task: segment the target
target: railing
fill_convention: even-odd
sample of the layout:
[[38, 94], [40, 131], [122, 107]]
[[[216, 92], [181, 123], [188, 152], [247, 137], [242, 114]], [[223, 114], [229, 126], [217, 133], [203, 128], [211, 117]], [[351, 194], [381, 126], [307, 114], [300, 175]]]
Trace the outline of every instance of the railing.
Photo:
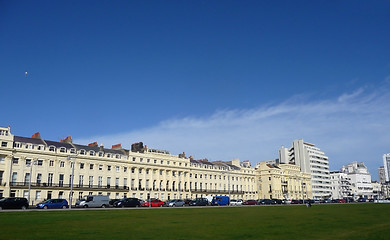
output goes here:
[[[85, 184], [87, 185], [81, 184], [73, 184], [73, 189], [86, 189], [107, 190], [111, 190], [126, 191], [130, 190], [128, 186], [116, 186], [104, 185], [106, 186], [98, 185], [91, 185]], [[70, 189], [71, 185], [70, 184], [56, 183], [41, 183], [31, 182], [31, 188], [55, 188]], [[21, 188], [28, 188], [29, 184], [29, 182], [10, 182], [10, 186], [12, 187]]]
[[[198, 193], [210, 193], [219, 194], [217, 193], [224, 194], [229, 194], [229, 190], [219, 190], [203, 189], [190, 189], [191, 192]], [[244, 192], [245, 191], [234, 190], [230, 190], [230, 194], [243, 194]]]

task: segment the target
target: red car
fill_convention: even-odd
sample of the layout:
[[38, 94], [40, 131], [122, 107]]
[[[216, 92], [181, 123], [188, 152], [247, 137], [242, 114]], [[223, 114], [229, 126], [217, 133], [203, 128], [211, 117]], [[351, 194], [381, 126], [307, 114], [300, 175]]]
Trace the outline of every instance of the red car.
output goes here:
[[245, 201], [241, 204], [244, 205], [257, 205], [257, 201], [255, 200], [248, 200], [246, 201]]
[[346, 203], [346, 200], [344, 199], [340, 199], [339, 198], [338, 203]]
[[164, 202], [158, 199], [154, 199], [147, 201], [143, 202], [141, 206], [145, 207], [149, 207], [149, 204], [151, 204], [151, 207], [162, 207], [164, 204]]

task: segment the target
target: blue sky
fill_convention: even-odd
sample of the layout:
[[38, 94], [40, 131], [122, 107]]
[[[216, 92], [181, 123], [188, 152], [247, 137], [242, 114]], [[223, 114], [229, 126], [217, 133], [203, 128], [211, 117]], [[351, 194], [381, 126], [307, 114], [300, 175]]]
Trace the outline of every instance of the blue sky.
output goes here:
[[377, 178], [377, 168], [382, 165], [382, 155], [390, 151], [390, 47], [390, 1], [135, 1], [0, 1], [0, 59], [1, 107], [0, 126], [11, 126], [14, 135], [29, 136], [39, 131], [44, 139], [58, 140], [71, 134], [76, 142], [85, 144], [97, 140], [107, 146], [120, 143], [128, 149], [133, 142], [142, 141], [150, 147], [170, 150], [172, 154], [184, 152], [197, 158], [208, 158], [212, 160], [230, 160], [234, 158], [255, 162], [276, 158], [281, 145], [290, 146], [293, 140], [301, 138], [315, 144], [329, 156], [331, 169], [338, 170], [344, 164], [354, 161], [364, 161], [375, 179]]

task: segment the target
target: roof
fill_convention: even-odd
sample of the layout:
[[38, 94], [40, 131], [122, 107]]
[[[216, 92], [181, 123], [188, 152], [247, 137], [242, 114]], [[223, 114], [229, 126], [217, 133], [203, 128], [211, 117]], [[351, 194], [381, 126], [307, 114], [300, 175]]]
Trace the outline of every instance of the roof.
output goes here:
[[44, 141], [42, 139], [36, 138], [30, 138], [26, 137], [14, 136], [14, 142], [30, 143], [33, 144], [42, 145], [46, 145]]

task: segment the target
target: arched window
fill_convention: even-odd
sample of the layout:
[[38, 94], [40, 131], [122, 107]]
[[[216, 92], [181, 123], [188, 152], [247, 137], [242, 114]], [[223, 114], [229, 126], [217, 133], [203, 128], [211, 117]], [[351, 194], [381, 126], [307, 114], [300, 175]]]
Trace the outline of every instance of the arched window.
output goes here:
[[50, 146], [49, 149], [49, 151], [55, 152], [55, 146]]

